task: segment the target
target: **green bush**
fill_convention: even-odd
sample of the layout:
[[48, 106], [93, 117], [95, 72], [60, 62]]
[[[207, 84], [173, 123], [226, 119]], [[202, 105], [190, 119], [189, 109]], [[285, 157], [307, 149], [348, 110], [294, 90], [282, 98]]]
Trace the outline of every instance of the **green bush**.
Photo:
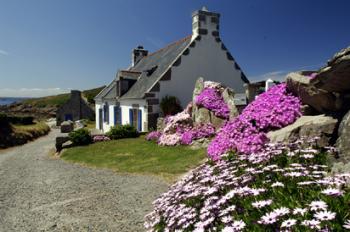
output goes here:
[[30, 116], [8, 116], [8, 121], [13, 124], [24, 125], [30, 125], [34, 124], [34, 117]]
[[139, 136], [139, 134], [135, 127], [134, 127], [130, 125], [119, 125], [112, 127], [110, 130], [106, 135], [111, 139], [132, 138], [135, 138]]
[[90, 132], [86, 129], [82, 128], [75, 131], [70, 132], [69, 134], [69, 138], [73, 145], [87, 145], [92, 143], [92, 138]]
[[9, 126], [9, 122], [8, 118], [6, 114], [2, 114], [1, 112], [0, 117], [0, 127], [2, 127]]
[[160, 107], [164, 115], [165, 116], [169, 115], [173, 115], [177, 113], [182, 111], [182, 106], [181, 108], [180, 101], [174, 96], [170, 96], [166, 95], [168, 96], [163, 97], [160, 103]]

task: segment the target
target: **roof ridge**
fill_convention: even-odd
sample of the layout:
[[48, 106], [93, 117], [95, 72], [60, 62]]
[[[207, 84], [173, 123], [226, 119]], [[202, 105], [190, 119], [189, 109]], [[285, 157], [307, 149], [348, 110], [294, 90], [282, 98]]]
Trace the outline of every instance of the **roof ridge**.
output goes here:
[[140, 71], [126, 70], [121, 70], [119, 71], [124, 72], [137, 73], [143, 73]]
[[149, 54], [146, 56], [145, 57], [145, 58], [153, 55], [166, 49], [179, 43], [181, 43], [191, 38], [192, 36], [193, 35], [189, 35], [183, 38], [173, 42], [158, 50]]

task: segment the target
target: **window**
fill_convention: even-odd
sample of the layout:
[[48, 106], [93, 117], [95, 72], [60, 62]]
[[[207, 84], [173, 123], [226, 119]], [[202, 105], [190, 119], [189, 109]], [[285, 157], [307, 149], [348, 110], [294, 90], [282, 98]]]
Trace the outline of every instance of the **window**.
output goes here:
[[121, 107], [119, 106], [114, 106], [114, 125], [122, 125], [122, 114]]
[[142, 131], [142, 110], [136, 109], [129, 109], [129, 124], [135, 127], [138, 131]]
[[108, 125], [109, 121], [109, 106], [107, 102], [106, 102], [103, 107], [103, 121], [107, 123]]

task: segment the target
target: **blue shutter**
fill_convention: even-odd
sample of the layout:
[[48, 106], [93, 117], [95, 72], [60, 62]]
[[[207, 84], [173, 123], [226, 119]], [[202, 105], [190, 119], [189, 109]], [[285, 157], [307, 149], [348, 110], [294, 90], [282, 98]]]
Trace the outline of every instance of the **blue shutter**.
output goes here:
[[114, 109], [114, 125], [120, 125], [122, 124], [121, 115], [122, 117], [121, 107], [117, 106], [115, 106]]
[[104, 116], [103, 114], [104, 118], [104, 119], [103, 121], [107, 123], [108, 125], [110, 120], [109, 117], [109, 106], [107, 102], [106, 102], [103, 107]]
[[138, 110], [138, 131], [142, 131], [142, 111], [140, 110]]
[[129, 124], [132, 125], [133, 125], [133, 110], [131, 109], [129, 109]]
[[118, 117], [119, 121], [119, 124], [122, 125], [122, 110], [120, 106], [119, 108], [119, 119]]
[[117, 113], [118, 110], [118, 107], [116, 106], [114, 106], [114, 126], [117, 125], [117, 119], [118, 113], [117, 115], [118, 111]]

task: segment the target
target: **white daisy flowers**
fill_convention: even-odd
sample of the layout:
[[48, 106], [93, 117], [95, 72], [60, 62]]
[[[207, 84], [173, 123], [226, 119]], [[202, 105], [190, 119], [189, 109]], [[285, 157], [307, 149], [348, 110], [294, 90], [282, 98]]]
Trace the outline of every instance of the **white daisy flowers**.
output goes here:
[[336, 214], [336, 213], [329, 211], [321, 211], [316, 213], [315, 212], [314, 217], [317, 219], [321, 221], [326, 221], [333, 220], [335, 218]]

